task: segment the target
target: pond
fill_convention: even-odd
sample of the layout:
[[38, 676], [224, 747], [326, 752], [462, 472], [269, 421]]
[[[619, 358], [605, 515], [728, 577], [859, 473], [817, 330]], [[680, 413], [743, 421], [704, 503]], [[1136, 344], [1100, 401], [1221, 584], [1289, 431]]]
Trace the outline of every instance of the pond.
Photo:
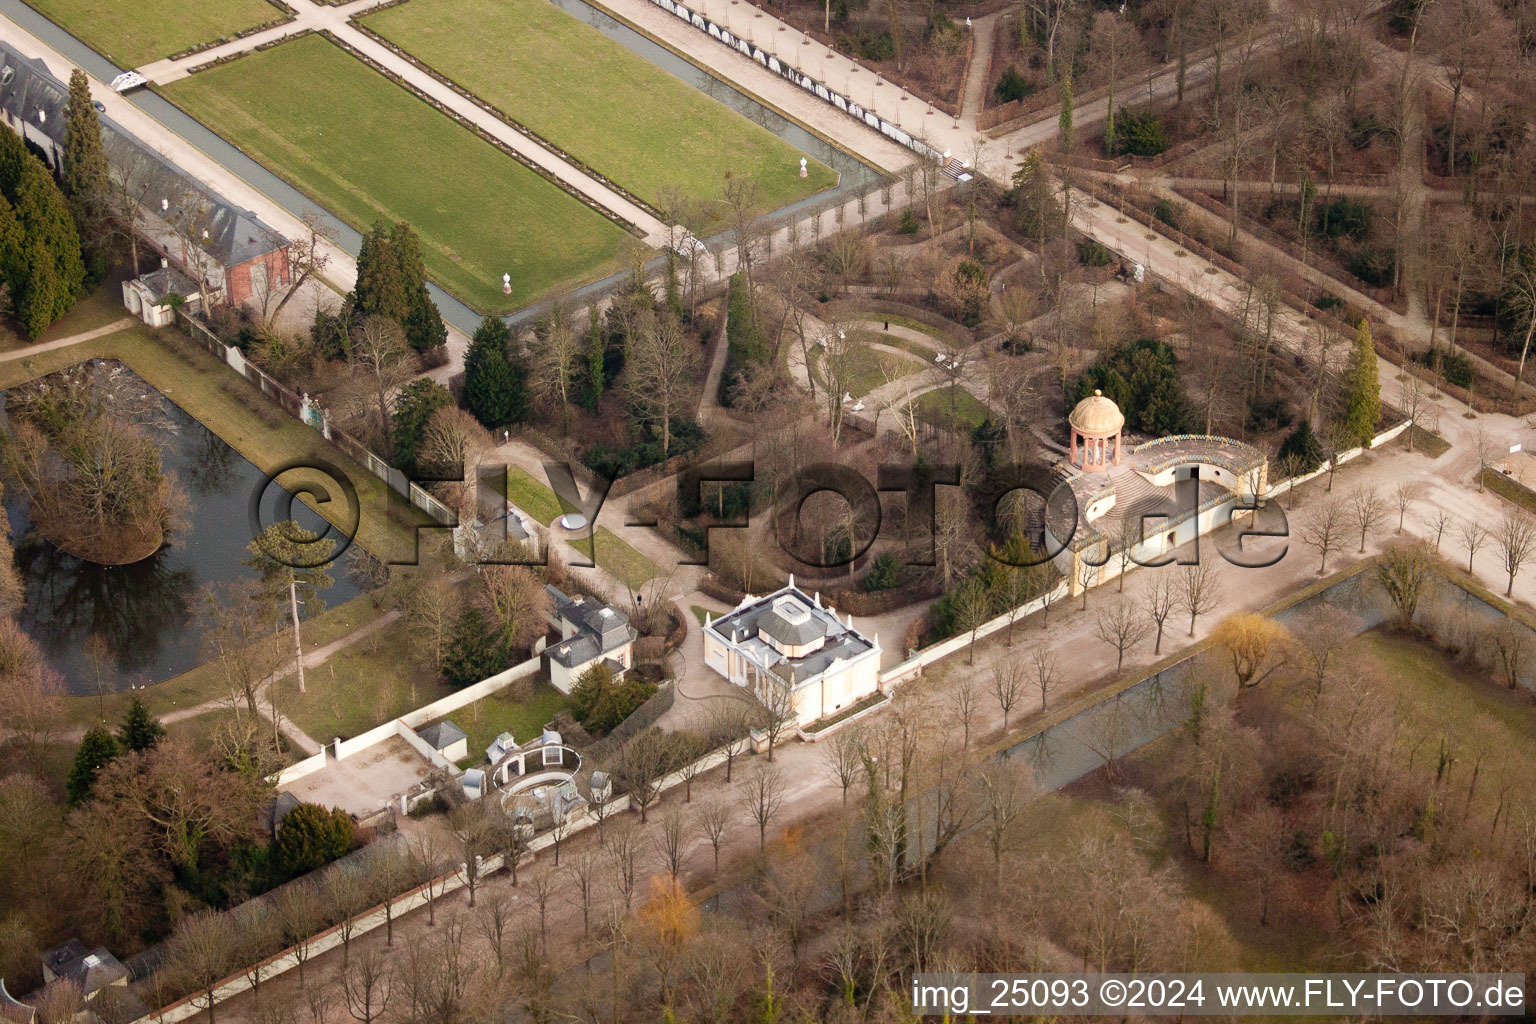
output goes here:
[[[72, 695], [95, 694], [95, 668], [86, 653], [87, 639], [95, 633], [105, 639], [111, 663], [104, 669], [105, 687], [112, 691], [162, 682], [205, 662], [198, 592], [204, 586], [258, 577], [244, 562], [249, 556], [251, 499], [266, 484], [266, 476], [229, 445], [120, 363], [98, 360], [90, 364], [94, 380], [136, 400], [134, 421], [149, 432], [160, 450], [163, 469], [175, 474], [188, 497], [187, 527], [149, 558], [123, 566], [102, 566], [70, 556], [31, 529], [27, 495], [13, 482], [6, 485], [4, 502], [26, 598], [17, 622], [37, 643]], [[362, 592], [343, 561], [329, 570], [336, 583], [321, 595], [328, 607], [340, 604]], [[263, 524], [286, 515], [287, 492], [276, 486], [263, 496]], [[303, 504], [294, 501], [295, 517], [306, 530], [320, 531], [326, 524]]]

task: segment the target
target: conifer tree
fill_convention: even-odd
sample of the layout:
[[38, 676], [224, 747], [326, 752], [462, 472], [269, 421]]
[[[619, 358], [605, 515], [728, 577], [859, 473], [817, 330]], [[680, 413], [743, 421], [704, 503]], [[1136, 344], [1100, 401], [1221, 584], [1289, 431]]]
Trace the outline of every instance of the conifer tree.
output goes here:
[[118, 738], [123, 747], [128, 751], [141, 752], [154, 748], [165, 734], [165, 730], [158, 720], [150, 715], [147, 708], [138, 697], [134, 696], [119, 731]]
[[27, 150], [21, 139], [12, 132], [0, 132], [0, 197], [7, 203], [0, 213], [0, 269], [26, 333], [33, 338], [75, 304], [84, 289], [85, 273], [79, 237], [69, 206], [45, 165]]
[[104, 276], [107, 263], [104, 226], [108, 211], [106, 199], [109, 186], [108, 166], [104, 152], [101, 127], [84, 72], [77, 67], [71, 75], [61, 167], [62, 188], [69, 203], [79, 237], [86, 249], [87, 271], [92, 282]]
[[66, 787], [69, 806], [78, 806], [90, 796], [95, 780], [101, 769], [111, 763], [119, 752], [118, 740], [106, 729], [98, 726], [86, 732], [77, 750], [73, 764], [68, 774]]
[[606, 340], [599, 315], [595, 305], [589, 309], [589, 322], [588, 345], [586, 353], [586, 381], [583, 393], [583, 404], [589, 414], [595, 414], [606, 382]]
[[446, 343], [447, 332], [440, 315], [427, 290], [420, 240], [408, 224], [401, 222], [387, 229], [382, 221], [376, 221], [365, 237], [359, 252], [357, 281], [353, 294], [353, 309], [361, 317], [384, 316], [399, 324], [411, 348], [418, 353], [428, 351]]
[[491, 316], [484, 319], [474, 335], [465, 357], [465, 374], [463, 394], [463, 405], [487, 430], [497, 430], [521, 421], [526, 417], [528, 402], [524, 380], [507, 354], [510, 332], [506, 324], [498, 317]]
[[404, 289], [403, 296], [405, 311], [399, 321], [404, 329], [408, 343], [416, 352], [427, 352], [446, 343], [447, 331], [440, 314], [429, 295], [420, 240], [408, 223], [400, 222], [395, 225], [390, 235], [398, 275]]
[[61, 286], [51, 253], [39, 239], [32, 237], [27, 244], [26, 261], [26, 284], [16, 305], [16, 316], [27, 336], [36, 340], [57, 316]]
[[395, 464], [400, 468], [409, 471], [414, 469], [418, 448], [429, 420], [437, 409], [454, 404], [451, 393], [444, 387], [429, 378], [420, 378], [409, 383], [401, 390], [392, 415], [392, 428]]
[[1074, 102], [1072, 72], [1070, 66], [1063, 73], [1061, 81], [1061, 109], [1058, 123], [1059, 147], [1062, 153], [1070, 152], [1073, 144], [1074, 128]]
[[1377, 359], [1368, 320], [1362, 316], [1357, 332], [1349, 370], [1344, 426], [1349, 435], [1361, 444], [1368, 442], [1374, 434], [1381, 410]]

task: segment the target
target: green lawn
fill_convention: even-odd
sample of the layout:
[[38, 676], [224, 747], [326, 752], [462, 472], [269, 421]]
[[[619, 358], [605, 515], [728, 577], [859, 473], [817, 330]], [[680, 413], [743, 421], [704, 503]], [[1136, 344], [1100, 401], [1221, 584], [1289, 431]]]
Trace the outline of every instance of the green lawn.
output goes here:
[[[923, 364], [907, 356], [876, 350], [862, 345], [851, 348], [847, 356], [848, 364], [844, 390], [858, 400], [889, 381], [926, 369]], [[817, 359], [814, 365], [818, 383], [824, 382], [825, 376], [821, 368], [821, 360]]]
[[306, 670], [306, 693], [299, 695], [296, 678], [290, 675], [276, 684], [277, 709], [321, 744], [338, 737], [347, 739], [454, 691], [439, 681], [435, 672], [419, 663], [410, 633], [400, 629], [384, 630], [375, 649], [365, 642], [346, 649], [319, 666]]
[[919, 358], [926, 364], [932, 363], [937, 352], [936, 348], [906, 338], [876, 330], [856, 329], [849, 334], [867, 343], [872, 342], [903, 350]]
[[939, 328], [916, 319], [898, 314], [892, 314], [867, 312], [846, 315], [844, 319], [854, 321], [880, 322], [898, 325], [930, 336], [940, 341], [944, 340], [943, 331]]
[[[153, 714], [159, 715], [226, 697], [229, 691], [218, 665], [210, 662], [140, 691], [108, 694], [105, 699], [105, 723], [114, 727], [121, 721], [133, 696], [140, 697]], [[302, 636], [306, 649], [314, 649], [339, 639], [381, 614], [367, 594], [324, 611], [303, 623]], [[87, 728], [102, 723], [101, 702], [96, 694], [66, 697], [65, 716], [70, 727]], [[191, 726], [226, 712], [213, 712], [175, 724]], [[211, 721], [191, 728], [201, 734], [211, 734]], [[285, 632], [284, 650], [292, 654], [292, 638]]]
[[183, 0], [27, 0], [30, 5], [122, 68], [133, 68], [251, 28], [285, 20], [284, 12], [266, 0], [199, 0], [194, 4]]
[[547, 526], [564, 511], [555, 493], [545, 484], [517, 466], [507, 466], [507, 495], [510, 502], [521, 510]]
[[1416, 425], [1411, 425], [1401, 438], [1399, 444], [1406, 447], [1408, 443], [1408, 434], [1412, 433], [1412, 443], [1415, 451], [1420, 452], [1432, 459], [1437, 458], [1453, 447], [1440, 436]]
[[[640, 244], [624, 229], [322, 37], [311, 34], [165, 86], [166, 96], [359, 230], [380, 218], [409, 221], [422, 238], [427, 269], [436, 282], [479, 311], [502, 313], [517, 309], [552, 291], [597, 278], [620, 267]], [[502, 273], [512, 274], [512, 294], [502, 295]]]
[[413, 0], [365, 19], [368, 26], [516, 120], [651, 203], [660, 205], [668, 188], [676, 188], [688, 199], [713, 203], [715, 209], [686, 219], [697, 233], [712, 232], [724, 226], [725, 208], [719, 202], [727, 173], [757, 182], [757, 206], [769, 211], [837, 184], [835, 172], [812, 159], [807, 179], [797, 176], [801, 153], [761, 127], [544, 0]]
[[[418, 516], [392, 523], [387, 511], [385, 485], [370, 473], [350, 461], [315, 432], [272, 406], [251, 384], [174, 331], [151, 332], [138, 326], [81, 344], [0, 363], [0, 390], [94, 357], [117, 358], [260, 468], [270, 470], [291, 460], [314, 465], [319, 459], [343, 469], [358, 491], [361, 518], [357, 526], [357, 543], [378, 557], [403, 561], [410, 558], [415, 542], [413, 524], [423, 520]], [[215, 666], [204, 665], [138, 693], [155, 714], [161, 714], [223, 696], [225, 688]], [[366, 595], [325, 611], [304, 627], [306, 647], [330, 643], [380, 614]], [[100, 717], [95, 695], [66, 699], [67, 721], [76, 728], [96, 724]], [[128, 704], [128, 694], [117, 694], [106, 699], [106, 719], [115, 724]], [[441, 541], [441, 531], [421, 534], [423, 549]], [[306, 474], [282, 477], [285, 482], [299, 482]]]
[[596, 549], [595, 558], [586, 537], [575, 540], [571, 544], [588, 559], [633, 589], [637, 589], [646, 581], [662, 574], [661, 570], [643, 554], [611, 532], [608, 528], [599, 526], [593, 533]]
[[956, 385], [947, 385], [925, 393], [916, 398], [916, 415], [921, 421], [945, 427], [950, 423], [952, 409], [958, 427], [967, 430], [974, 429], [991, 414], [989, 409], [965, 389]]
[[1488, 489], [1528, 511], [1536, 512], [1536, 492], [1512, 478], [1492, 469], [1483, 470], [1483, 480]]
[[471, 767], [484, 762], [486, 749], [501, 732], [510, 732], [518, 743], [523, 743], [539, 734], [543, 726], [568, 705], [567, 698], [547, 682], [537, 682], [531, 694], [526, 699], [515, 699], [505, 690], [474, 702], [446, 716], [468, 734], [468, 756], [460, 763], [460, 767]]

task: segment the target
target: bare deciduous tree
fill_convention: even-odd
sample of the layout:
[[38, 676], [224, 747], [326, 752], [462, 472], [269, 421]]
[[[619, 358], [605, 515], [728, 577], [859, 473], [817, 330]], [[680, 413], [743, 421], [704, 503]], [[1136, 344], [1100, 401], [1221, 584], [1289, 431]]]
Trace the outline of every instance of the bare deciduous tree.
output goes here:
[[384, 951], [376, 947], [364, 951], [343, 968], [341, 985], [348, 1013], [360, 1024], [371, 1024], [384, 1015], [388, 1008], [393, 974]]
[[1159, 655], [1166, 622], [1178, 604], [1180, 595], [1179, 581], [1173, 574], [1159, 570], [1143, 597], [1143, 606], [1152, 621], [1155, 633], [1154, 656]]
[[759, 853], [766, 850], [766, 835], [769, 825], [782, 808], [784, 797], [783, 784], [777, 767], [768, 761], [756, 766], [741, 785], [742, 798], [750, 817], [757, 826], [759, 833]]
[[1305, 521], [1299, 533], [1300, 539], [1319, 553], [1320, 559], [1319, 576], [1326, 574], [1326, 559], [1343, 541], [1347, 510], [1344, 505], [1334, 499], [1328, 499]]
[[1211, 611], [1216, 607], [1216, 578], [1214, 566], [1206, 560], [1183, 567], [1178, 580], [1178, 606], [1190, 621], [1188, 636], [1194, 637], [1198, 617]]
[[1098, 609], [1095, 626], [1095, 635], [1114, 649], [1117, 655], [1116, 672], [1122, 671], [1125, 654], [1145, 639], [1152, 629], [1151, 625], [1143, 616], [1140, 610], [1129, 601], [1119, 597], [1112, 605]]
[[1348, 512], [1353, 525], [1359, 530], [1360, 538], [1359, 553], [1364, 553], [1369, 534], [1379, 526], [1388, 514], [1388, 506], [1378, 493], [1368, 487], [1359, 487], [1352, 491], [1348, 498]]
[[698, 825], [701, 832], [710, 845], [713, 856], [713, 868], [716, 873], [719, 869], [719, 856], [724, 837], [732, 821], [732, 816], [729, 804], [721, 798], [705, 805], [700, 810], [698, 816]]
[[828, 744], [830, 755], [826, 762], [828, 773], [839, 786], [843, 805], [847, 805], [849, 790], [857, 781], [862, 771], [860, 752], [863, 742], [859, 728], [855, 726], [843, 729], [834, 734]]
[[1025, 686], [1025, 665], [1013, 659], [1006, 659], [1004, 663], [994, 666], [991, 676], [991, 692], [998, 704], [1003, 717], [1002, 730], [1007, 733], [1010, 714], [1022, 699]]
[[1512, 596], [1513, 584], [1518, 573], [1536, 552], [1536, 518], [1522, 511], [1508, 510], [1505, 514], [1498, 528], [1496, 536], [1504, 569], [1507, 575], [1506, 596]]
[[627, 347], [624, 373], [632, 400], [648, 417], [660, 423], [663, 456], [670, 454], [671, 426], [695, 384], [696, 347], [685, 338], [681, 324], [669, 313], [643, 318]]
[[229, 916], [212, 910], [204, 910], [183, 920], [166, 946], [167, 968], [187, 988], [199, 992], [203, 1007], [211, 1024], [215, 1021], [216, 1000], [214, 994], [217, 985], [237, 967], [235, 959], [240, 943], [238, 932]]
[[1460, 521], [1457, 528], [1457, 532], [1468, 559], [1468, 573], [1474, 572], [1473, 565], [1476, 551], [1480, 548], [1489, 536], [1489, 531], [1479, 520], [1468, 518]]

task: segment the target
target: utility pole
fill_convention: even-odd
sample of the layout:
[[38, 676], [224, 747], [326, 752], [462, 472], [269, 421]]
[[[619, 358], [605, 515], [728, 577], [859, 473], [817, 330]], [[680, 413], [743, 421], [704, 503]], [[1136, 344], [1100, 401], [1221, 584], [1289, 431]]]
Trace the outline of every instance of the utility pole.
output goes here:
[[303, 655], [300, 633], [299, 605], [296, 593], [296, 573], [290, 567], [290, 593], [291, 611], [295, 643], [298, 689], [300, 694], [306, 694], [304, 670], [302, 659]]

